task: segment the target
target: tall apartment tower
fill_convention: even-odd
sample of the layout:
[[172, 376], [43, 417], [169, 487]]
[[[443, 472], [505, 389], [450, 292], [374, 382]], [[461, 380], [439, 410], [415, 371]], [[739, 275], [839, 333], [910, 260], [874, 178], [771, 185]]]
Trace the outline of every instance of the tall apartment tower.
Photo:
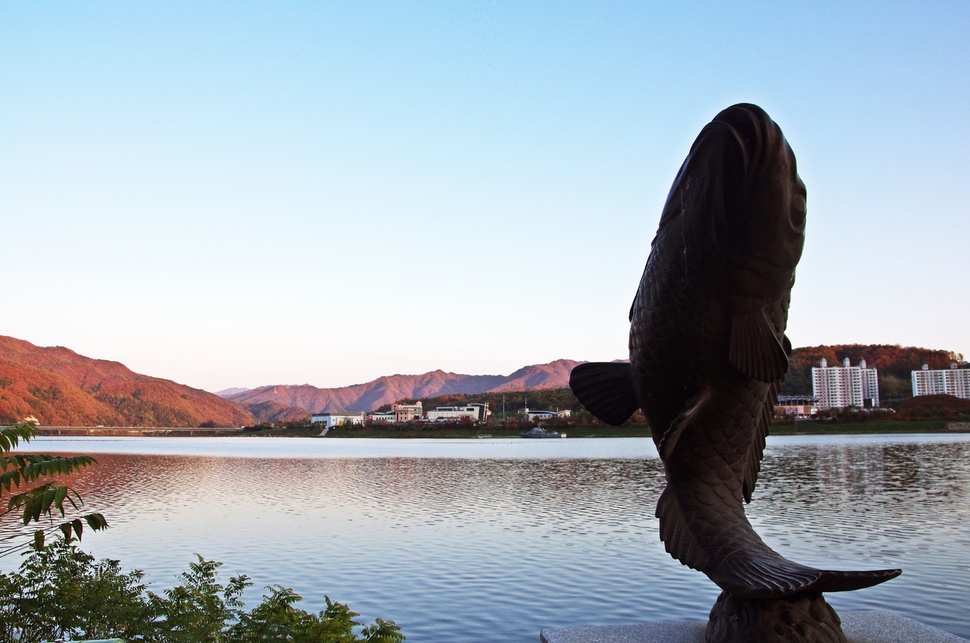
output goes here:
[[867, 367], [865, 360], [860, 360], [859, 365], [852, 367], [847, 356], [841, 367], [829, 367], [825, 358], [821, 359], [819, 367], [812, 367], [813, 393], [817, 401], [817, 408], [821, 410], [854, 406], [865, 408], [879, 407], [879, 398], [877, 369]]
[[965, 399], [970, 399], [970, 369], [958, 369], [956, 364], [951, 365], [950, 369], [930, 370], [928, 366], [924, 364], [921, 371], [912, 371], [912, 388], [914, 396], [946, 394]]

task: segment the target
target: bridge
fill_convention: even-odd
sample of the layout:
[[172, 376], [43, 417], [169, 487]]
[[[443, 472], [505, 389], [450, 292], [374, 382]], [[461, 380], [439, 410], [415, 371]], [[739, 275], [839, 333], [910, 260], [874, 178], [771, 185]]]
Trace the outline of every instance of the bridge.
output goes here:
[[116, 427], [94, 426], [35, 426], [35, 434], [39, 436], [127, 436], [160, 437], [165, 436], [184, 437], [231, 435], [239, 434], [243, 430], [239, 427]]

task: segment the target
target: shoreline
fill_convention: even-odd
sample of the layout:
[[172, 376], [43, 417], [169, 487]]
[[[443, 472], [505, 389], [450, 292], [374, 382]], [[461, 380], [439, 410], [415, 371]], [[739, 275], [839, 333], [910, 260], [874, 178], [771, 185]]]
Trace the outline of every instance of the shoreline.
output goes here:
[[[56, 427], [40, 426], [36, 428], [36, 436], [68, 436], [194, 437], [318, 437], [403, 439], [426, 438], [457, 439], [520, 438], [523, 428], [505, 428], [498, 426], [486, 426], [462, 428], [446, 425], [422, 427], [395, 428], [391, 425], [372, 427], [334, 428], [322, 435], [320, 427], [303, 427], [260, 429], [187, 427]], [[883, 421], [840, 423], [805, 421], [774, 424], [768, 432], [772, 435], [820, 435], [922, 433], [970, 433], [970, 423], [939, 420], [917, 421]], [[651, 437], [647, 426], [630, 426], [612, 427], [600, 425], [553, 427], [566, 433], [567, 438]]]

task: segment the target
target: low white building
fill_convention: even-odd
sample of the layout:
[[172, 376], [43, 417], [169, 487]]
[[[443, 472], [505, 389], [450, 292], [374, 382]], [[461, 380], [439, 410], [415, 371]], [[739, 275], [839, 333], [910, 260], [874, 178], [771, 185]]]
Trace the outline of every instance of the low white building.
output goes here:
[[361, 412], [347, 412], [343, 413], [327, 413], [315, 414], [311, 416], [311, 424], [322, 424], [328, 429], [341, 426], [363, 425], [365, 420], [365, 414]]
[[551, 411], [545, 410], [532, 410], [525, 408], [524, 413], [526, 417], [527, 421], [537, 421], [571, 417], [571, 409], [562, 410]]
[[778, 417], [794, 417], [800, 419], [807, 418], [816, 415], [818, 410], [815, 404], [816, 402], [815, 398], [811, 396], [795, 395], [779, 395], [776, 403], [774, 406], [774, 415]]
[[432, 422], [453, 421], [461, 421], [464, 417], [473, 422], [486, 422], [490, 414], [488, 403], [473, 403], [462, 406], [450, 406], [438, 407], [434, 410], [429, 410], [426, 415], [427, 419]]
[[391, 424], [396, 422], [396, 415], [394, 411], [374, 411], [367, 415], [368, 420], [375, 423], [382, 424]]
[[965, 399], [970, 399], [970, 369], [959, 369], [955, 363], [948, 369], [930, 370], [928, 366], [924, 364], [921, 371], [912, 371], [911, 375], [913, 396], [946, 394]]
[[782, 404], [774, 405], [774, 416], [782, 417], [808, 418], [815, 415], [818, 411], [817, 407], [810, 405]]

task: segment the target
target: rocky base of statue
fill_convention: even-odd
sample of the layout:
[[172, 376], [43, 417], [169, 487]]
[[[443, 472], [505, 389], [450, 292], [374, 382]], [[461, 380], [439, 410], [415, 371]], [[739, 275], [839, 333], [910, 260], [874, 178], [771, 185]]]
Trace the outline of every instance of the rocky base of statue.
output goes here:
[[847, 639], [842, 631], [841, 620], [820, 594], [784, 599], [762, 600], [745, 600], [722, 592], [711, 611], [705, 635], [705, 642], [713, 643], [846, 643]]

